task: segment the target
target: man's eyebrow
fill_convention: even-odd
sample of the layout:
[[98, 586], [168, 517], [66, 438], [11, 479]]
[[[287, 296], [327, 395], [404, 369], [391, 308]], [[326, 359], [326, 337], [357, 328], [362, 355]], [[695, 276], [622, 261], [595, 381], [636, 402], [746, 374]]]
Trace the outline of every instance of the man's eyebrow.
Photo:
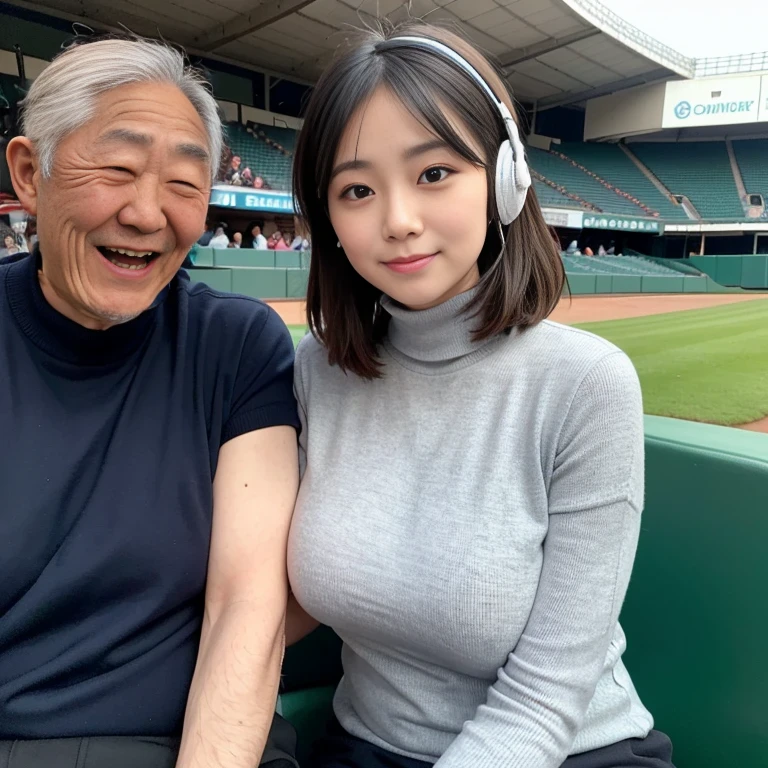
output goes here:
[[144, 146], [150, 146], [153, 142], [153, 138], [149, 135], [122, 128], [117, 128], [107, 132], [98, 138], [96, 144], [102, 144], [116, 142], [121, 142]]
[[433, 150], [438, 149], [450, 149], [450, 147], [446, 141], [440, 138], [435, 138], [409, 148], [403, 153], [403, 157], [405, 160], [409, 160]]
[[210, 156], [207, 150], [198, 144], [190, 143], [180, 143], [174, 149], [175, 153], [184, 156], [200, 160], [206, 163], [210, 163]]
[[369, 169], [372, 164], [368, 161], [357, 159], [343, 162], [334, 167], [329, 180], [331, 180], [344, 171]]

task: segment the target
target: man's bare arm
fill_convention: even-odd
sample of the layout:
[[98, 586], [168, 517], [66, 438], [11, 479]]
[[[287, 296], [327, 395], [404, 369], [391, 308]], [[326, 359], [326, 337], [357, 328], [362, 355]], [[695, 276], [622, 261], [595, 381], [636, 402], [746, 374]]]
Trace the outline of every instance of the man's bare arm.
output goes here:
[[203, 627], [197, 663], [188, 700], [177, 768], [254, 768], [261, 759], [274, 712], [284, 647], [284, 627], [288, 590], [286, 568], [286, 544], [298, 483], [296, 432], [292, 427], [272, 427], [245, 434], [226, 443], [221, 450], [214, 486], [214, 514]]

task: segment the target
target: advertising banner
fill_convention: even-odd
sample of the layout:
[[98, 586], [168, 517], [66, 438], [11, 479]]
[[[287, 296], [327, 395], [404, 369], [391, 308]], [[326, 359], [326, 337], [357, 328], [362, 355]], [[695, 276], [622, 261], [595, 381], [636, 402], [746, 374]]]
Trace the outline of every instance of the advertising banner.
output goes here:
[[763, 113], [767, 112], [765, 104], [761, 104], [761, 81], [766, 77], [754, 76], [735, 76], [731, 77], [669, 82], [666, 87], [662, 119], [662, 128], [684, 128], [752, 123], [760, 120], [761, 105]]
[[283, 214], [290, 214], [294, 213], [292, 193], [261, 190], [222, 185], [217, 185], [211, 190], [210, 205], [235, 209], [271, 212]]
[[659, 221], [630, 217], [601, 214], [584, 214], [583, 221], [583, 227], [585, 228], [642, 232], [654, 234], [662, 234], [664, 231], [664, 224]]

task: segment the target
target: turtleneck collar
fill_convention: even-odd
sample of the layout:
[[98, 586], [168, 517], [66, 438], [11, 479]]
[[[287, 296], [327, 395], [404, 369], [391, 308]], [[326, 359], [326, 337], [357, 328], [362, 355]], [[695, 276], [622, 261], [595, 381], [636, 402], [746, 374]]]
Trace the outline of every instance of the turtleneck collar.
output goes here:
[[11, 310], [23, 332], [39, 348], [56, 359], [69, 363], [94, 366], [114, 364], [124, 360], [137, 350], [147, 338], [156, 321], [158, 307], [167, 294], [166, 288], [151, 307], [132, 321], [114, 326], [106, 330], [94, 330], [83, 327], [59, 313], [45, 299], [39, 282], [38, 271], [43, 263], [40, 253], [37, 248], [34, 253], [15, 262], [10, 265], [6, 283], [7, 296]]
[[472, 310], [466, 311], [468, 306], [478, 291], [476, 287], [428, 310], [409, 310], [385, 295], [381, 302], [383, 309], [391, 316], [385, 345], [390, 354], [406, 366], [426, 372], [443, 372], [448, 368], [463, 367], [471, 364], [492, 350], [499, 337], [493, 337], [479, 342], [473, 341], [471, 335], [478, 322]]

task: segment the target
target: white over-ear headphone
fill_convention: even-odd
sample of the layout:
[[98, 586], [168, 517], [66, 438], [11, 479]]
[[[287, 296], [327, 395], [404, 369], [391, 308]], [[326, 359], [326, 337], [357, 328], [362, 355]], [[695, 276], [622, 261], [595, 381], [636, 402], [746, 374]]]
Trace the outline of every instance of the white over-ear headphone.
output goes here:
[[508, 137], [500, 146], [496, 162], [495, 187], [497, 209], [500, 223], [507, 226], [518, 217], [522, 210], [531, 181], [531, 175], [526, 161], [524, 148], [520, 139], [516, 123], [505, 103], [499, 99], [484, 79], [471, 64], [451, 48], [431, 38], [415, 36], [402, 36], [389, 39], [376, 45], [376, 51], [394, 47], [409, 47], [429, 49], [438, 52], [451, 60], [465, 71], [486, 93], [499, 112], [506, 129]]

